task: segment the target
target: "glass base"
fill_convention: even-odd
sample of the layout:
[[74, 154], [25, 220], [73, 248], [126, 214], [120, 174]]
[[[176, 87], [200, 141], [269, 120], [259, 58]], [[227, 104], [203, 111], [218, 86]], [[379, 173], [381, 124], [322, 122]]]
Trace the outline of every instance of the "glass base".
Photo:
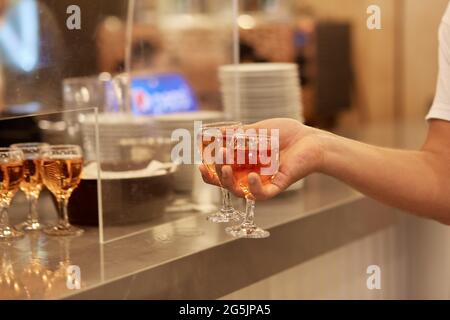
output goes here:
[[225, 229], [228, 234], [236, 238], [251, 238], [255, 239], [266, 238], [270, 236], [270, 232], [262, 229], [253, 224], [240, 224], [242, 225], [229, 227]]
[[209, 222], [216, 223], [227, 223], [233, 221], [239, 221], [241, 217], [241, 216], [240, 212], [232, 208], [232, 209], [228, 210], [222, 209], [216, 213], [213, 214], [208, 216], [207, 219]]
[[38, 231], [43, 230], [46, 226], [38, 222], [25, 221], [26, 222], [24, 222], [14, 227], [18, 230], [25, 231]]
[[8, 226], [9, 227], [5, 227], [2, 229], [0, 229], [0, 241], [3, 240], [12, 240], [19, 239], [23, 237], [24, 237], [24, 233], [20, 231], [18, 231], [13, 228]]
[[81, 235], [84, 231], [83, 229], [78, 228], [71, 225], [67, 226], [58, 225], [54, 226], [51, 226], [43, 230], [45, 234], [52, 236], [77, 236]]

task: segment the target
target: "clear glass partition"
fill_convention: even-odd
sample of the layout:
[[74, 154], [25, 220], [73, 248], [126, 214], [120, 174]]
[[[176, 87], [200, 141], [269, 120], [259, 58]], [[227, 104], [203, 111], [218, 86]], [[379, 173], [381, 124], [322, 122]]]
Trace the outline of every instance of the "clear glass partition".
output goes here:
[[[38, 184], [43, 185], [37, 195], [36, 220], [40, 222], [43, 231], [47, 232], [49, 226], [58, 224], [63, 216], [57, 201], [57, 196], [64, 190], [71, 190], [66, 195], [68, 199], [67, 213], [69, 222], [87, 232], [98, 233], [98, 218], [101, 208], [100, 204], [101, 194], [100, 172], [97, 168], [98, 132], [96, 120], [97, 116], [97, 108], [70, 110], [62, 112], [51, 112], [42, 114], [0, 119], [0, 147], [10, 147], [23, 148], [24, 158], [24, 165], [23, 170], [25, 178], [19, 187], [23, 192], [16, 193], [9, 211], [10, 225], [20, 229], [20, 224], [26, 221], [31, 211], [29, 189]], [[76, 154], [62, 153], [62, 152], [50, 154], [47, 149], [53, 147], [64, 148], [61, 146], [70, 146], [74, 149], [79, 148]], [[93, 119], [92, 124], [94, 135], [86, 134], [83, 124], [87, 119]], [[41, 150], [32, 155], [26, 148], [32, 143], [40, 146]], [[28, 160], [32, 161], [33, 165], [27, 163]]]

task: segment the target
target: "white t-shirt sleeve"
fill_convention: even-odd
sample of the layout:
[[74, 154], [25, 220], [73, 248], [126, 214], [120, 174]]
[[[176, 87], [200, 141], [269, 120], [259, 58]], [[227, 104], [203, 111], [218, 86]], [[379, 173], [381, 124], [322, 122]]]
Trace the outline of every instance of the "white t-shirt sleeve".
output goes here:
[[432, 107], [426, 117], [427, 120], [432, 119], [440, 119], [450, 121], [450, 3], [441, 21], [441, 24], [439, 30], [439, 72], [436, 92]]

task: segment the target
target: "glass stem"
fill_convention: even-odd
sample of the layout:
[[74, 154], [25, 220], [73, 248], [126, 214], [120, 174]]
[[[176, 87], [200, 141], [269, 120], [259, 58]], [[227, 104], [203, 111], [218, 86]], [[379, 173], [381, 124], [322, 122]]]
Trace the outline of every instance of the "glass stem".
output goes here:
[[38, 234], [30, 234], [29, 239], [30, 237], [30, 244], [31, 258], [33, 261], [37, 259], [38, 257], [39, 236]]
[[70, 239], [66, 238], [61, 238], [60, 237], [59, 242], [60, 261], [61, 262], [66, 262], [70, 261]]
[[246, 197], [246, 208], [245, 215], [243, 223], [243, 225], [248, 226], [254, 226], [254, 216], [255, 204], [255, 200], [251, 199], [250, 197]]
[[58, 219], [59, 225], [65, 228], [67, 228], [70, 226], [68, 218], [68, 212], [67, 210], [68, 200], [64, 198], [59, 198], [58, 201]]
[[1, 251], [3, 251], [0, 267], [2, 271], [4, 271], [8, 269], [11, 264], [10, 250], [11, 244], [10, 242], [0, 242], [0, 247]]
[[221, 187], [222, 197], [222, 210], [227, 211], [233, 210], [232, 209], [231, 196], [229, 191], [224, 188]]
[[27, 220], [32, 223], [37, 223], [38, 221], [38, 214], [37, 209], [38, 197], [32, 196], [30, 195], [28, 200], [29, 202], [29, 211]]
[[0, 203], [0, 229], [5, 229], [3, 228], [9, 227], [8, 207], [6, 204], [2, 203]]

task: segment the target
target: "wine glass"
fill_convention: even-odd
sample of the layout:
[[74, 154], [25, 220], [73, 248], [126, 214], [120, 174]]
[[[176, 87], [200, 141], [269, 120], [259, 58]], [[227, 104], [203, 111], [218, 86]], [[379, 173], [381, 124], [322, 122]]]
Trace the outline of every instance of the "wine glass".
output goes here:
[[24, 192], [29, 203], [29, 210], [26, 221], [16, 226], [17, 230], [32, 231], [40, 230], [44, 227], [39, 221], [39, 216], [37, 210], [37, 205], [40, 193], [42, 191], [43, 185], [40, 164], [41, 148], [49, 145], [45, 143], [21, 143], [11, 145], [11, 148], [21, 150], [24, 155], [24, 178], [20, 185], [20, 189]]
[[255, 209], [255, 199], [251, 192], [249, 187], [248, 176], [251, 173], [257, 173], [259, 176], [263, 185], [269, 184], [279, 168], [279, 151], [277, 137], [271, 137], [267, 135], [251, 134], [238, 134], [234, 135], [235, 139], [233, 149], [233, 162], [231, 165], [235, 182], [245, 195], [246, 203], [246, 209], [243, 222], [239, 225], [226, 228], [226, 232], [234, 237], [243, 238], [265, 238], [271, 234], [267, 231], [262, 229], [256, 225], [254, 221]]
[[[198, 144], [201, 157], [203, 163], [206, 167], [209, 173], [214, 176], [217, 176], [214, 150], [209, 154], [205, 154], [205, 149], [212, 143], [218, 143], [220, 147], [225, 147], [227, 142], [226, 135], [226, 129], [237, 129], [242, 126], [242, 122], [232, 121], [228, 122], [218, 122], [202, 125], [198, 140]], [[222, 187], [220, 187], [222, 196], [222, 205], [219, 211], [206, 217], [208, 221], [216, 223], [225, 223], [231, 221], [236, 221], [240, 219], [241, 215], [232, 205], [230, 192]]]
[[20, 150], [9, 148], [0, 148], [0, 240], [10, 240], [19, 238], [24, 236], [24, 233], [13, 228], [9, 222], [8, 210], [14, 196], [18, 190], [23, 178], [23, 164], [24, 156], [22, 151]]
[[82, 234], [83, 230], [73, 226], [69, 223], [67, 206], [71, 195], [74, 189], [79, 185], [83, 166], [83, 160], [82, 151], [80, 147], [76, 145], [57, 145], [42, 147], [41, 154], [42, 177], [45, 185], [55, 197], [58, 205], [58, 224], [44, 229], [45, 233], [52, 236], [77, 236]]

